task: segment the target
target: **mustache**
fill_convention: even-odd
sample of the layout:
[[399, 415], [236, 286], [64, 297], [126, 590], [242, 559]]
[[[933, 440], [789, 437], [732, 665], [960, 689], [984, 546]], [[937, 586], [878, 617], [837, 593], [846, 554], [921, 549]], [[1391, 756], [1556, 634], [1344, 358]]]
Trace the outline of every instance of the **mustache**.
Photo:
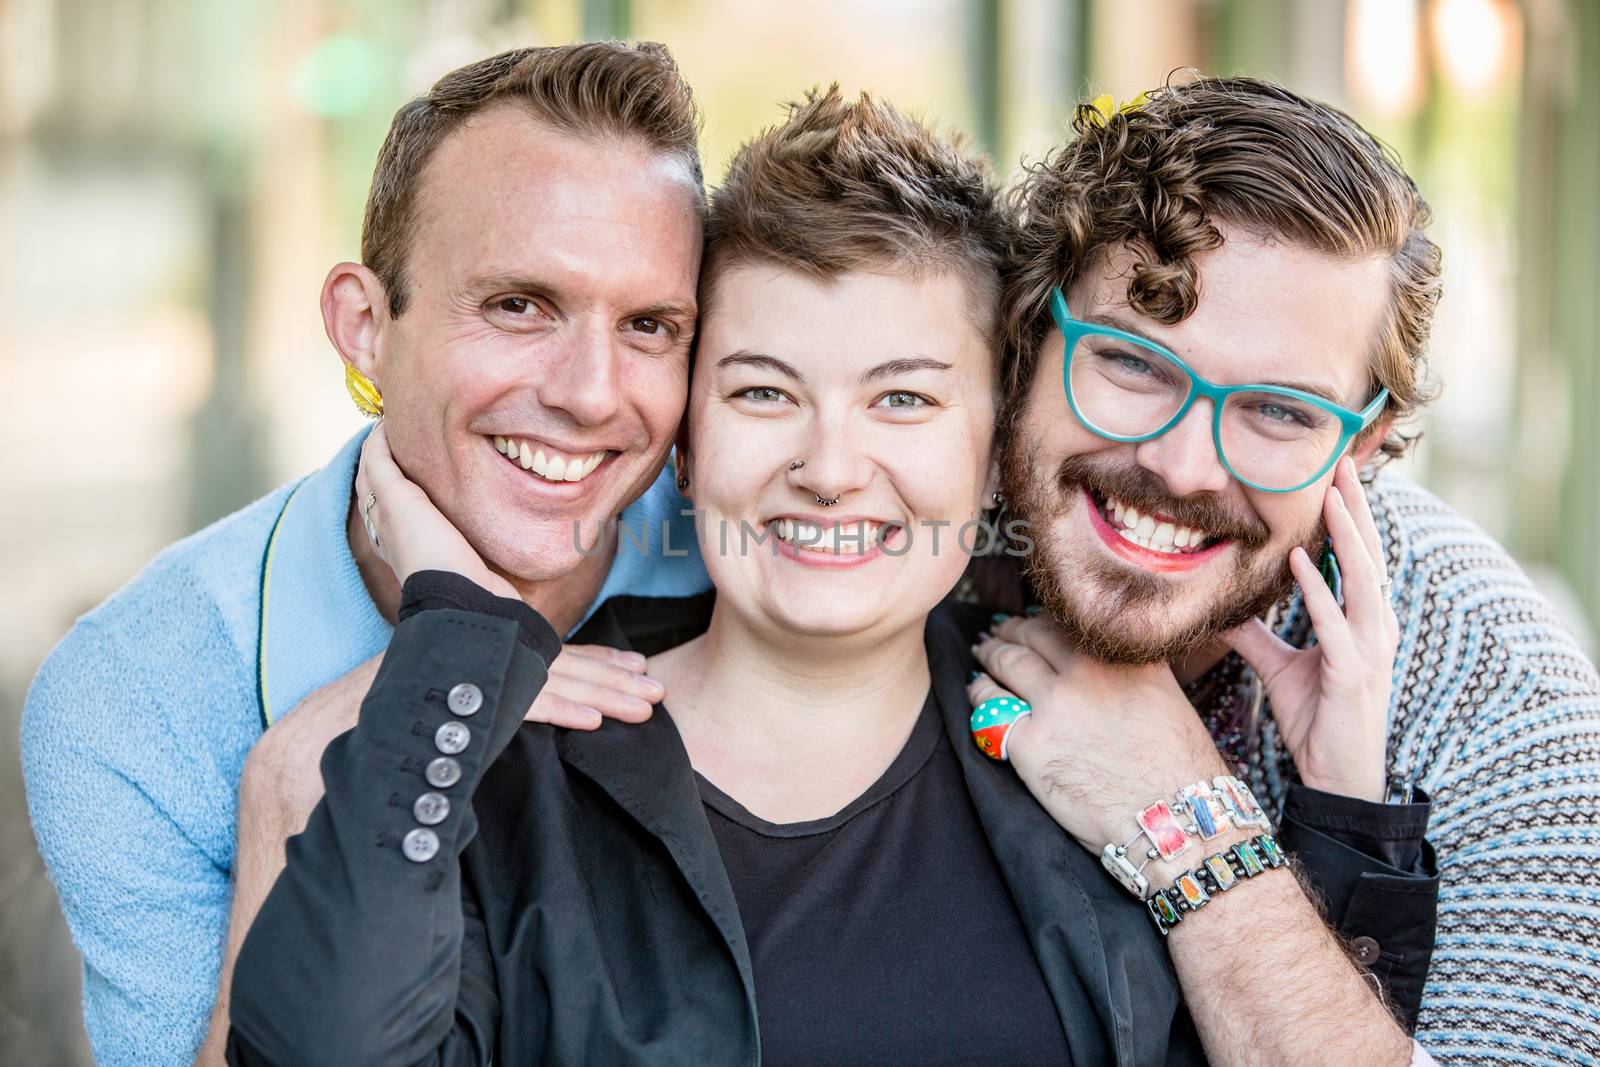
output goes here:
[[1063, 494], [1077, 488], [1087, 489], [1101, 497], [1113, 497], [1143, 513], [1161, 514], [1170, 517], [1176, 524], [1204, 531], [1208, 536], [1223, 538], [1237, 543], [1246, 550], [1258, 549], [1270, 540], [1270, 532], [1258, 516], [1238, 514], [1215, 494], [1203, 493], [1178, 498], [1167, 492], [1156, 475], [1134, 464], [1101, 468], [1082, 455], [1067, 457], [1057, 470], [1056, 481]]

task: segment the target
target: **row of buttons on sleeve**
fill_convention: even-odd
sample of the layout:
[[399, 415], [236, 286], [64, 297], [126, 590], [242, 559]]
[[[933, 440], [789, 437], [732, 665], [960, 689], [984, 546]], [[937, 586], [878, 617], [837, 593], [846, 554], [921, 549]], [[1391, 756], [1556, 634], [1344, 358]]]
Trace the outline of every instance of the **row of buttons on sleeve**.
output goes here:
[[[425, 863], [437, 855], [440, 845], [437, 833], [429, 828], [443, 822], [450, 814], [450, 801], [443, 793], [432, 790], [446, 789], [459, 782], [462, 774], [460, 763], [453, 757], [466, 750], [471, 740], [471, 732], [465, 724], [457, 721], [448, 721], [440, 725], [434, 736], [435, 747], [442, 755], [432, 760], [425, 769], [425, 779], [433, 789], [418, 796], [413, 806], [413, 815], [420, 826], [409, 831], [402, 840], [402, 853], [414, 863]], [[482, 707], [483, 697], [480, 688], [471, 683], [459, 683], [449, 691], [446, 700], [448, 709], [457, 717], [470, 717]]]

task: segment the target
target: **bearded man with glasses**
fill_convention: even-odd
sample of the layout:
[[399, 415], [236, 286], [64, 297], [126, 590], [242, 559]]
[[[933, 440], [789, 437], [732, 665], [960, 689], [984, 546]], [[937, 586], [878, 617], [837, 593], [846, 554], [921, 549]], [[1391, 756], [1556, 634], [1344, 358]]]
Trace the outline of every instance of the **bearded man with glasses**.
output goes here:
[[[1236, 1010], [1195, 1015], [1212, 1062], [1405, 1062], [1403, 1049], [1353, 992], [1352, 972], [1413, 1005], [1417, 1059], [1478, 1063], [1590, 1062], [1600, 1058], [1600, 1023], [1589, 992], [1600, 978], [1600, 677], [1503, 549], [1432, 496], [1380, 466], [1415, 439], [1403, 429], [1432, 396], [1423, 354], [1439, 294], [1440, 258], [1417, 187], [1378, 143], [1344, 114], [1255, 79], [1195, 78], [1118, 111], [1107, 102], [1079, 108], [1075, 139], [1029, 170], [1016, 194], [1024, 231], [1006, 301], [1011, 349], [1002, 477], [1009, 507], [1032, 541], [1015, 610], [1031, 603], [1041, 617], [1000, 619], [974, 648], [985, 669], [969, 689], [991, 738], [1042, 806], [1152, 911], [1188, 998], [1209, 987]], [[1173, 881], [1202, 867], [1132, 843], [1160, 837], [1155, 802], [1181, 813], [1194, 786], [1225, 772], [1247, 783], [1299, 851], [1351, 857], [1348, 874], [1312, 889], [1356, 963], [1330, 962], [1322, 919], [1293, 884], [1212, 885], [1211, 902]], [[1418, 944], [1416, 899], [1438, 891], [1437, 944]], [[995, 741], [996, 713], [1012, 725]]]

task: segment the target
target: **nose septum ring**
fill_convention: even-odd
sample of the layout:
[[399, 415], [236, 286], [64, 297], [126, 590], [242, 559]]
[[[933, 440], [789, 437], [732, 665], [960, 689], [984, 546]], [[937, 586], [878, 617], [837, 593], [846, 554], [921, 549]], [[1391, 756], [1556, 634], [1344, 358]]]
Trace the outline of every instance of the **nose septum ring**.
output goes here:
[[[823, 507], [830, 507], [839, 503], [839, 497], [828, 499], [821, 497], [820, 494], [816, 494], [816, 504]], [[802, 468], [806, 465], [804, 460], [795, 460], [789, 464], [788, 469], [791, 472]]]

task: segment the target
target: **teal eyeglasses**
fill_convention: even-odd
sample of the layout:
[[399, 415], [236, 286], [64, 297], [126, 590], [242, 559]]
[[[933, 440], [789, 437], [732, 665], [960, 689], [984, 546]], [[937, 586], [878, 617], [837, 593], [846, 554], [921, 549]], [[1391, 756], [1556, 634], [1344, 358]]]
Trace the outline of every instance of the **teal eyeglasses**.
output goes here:
[[1359, 413], [1319, 396], [1290, 387], [1262, 384], [1218, 386], [1199, 376], [1175, 354], [1161, 346], [1119, 329], [1082, 322], [1072, 317], [1059, 286], [1050, 296], [1052, 315], [1066, 343], [1062, 377], [1069, 405], [1081, 424], [1109, 441], [1137, 443], [1160, 437], [1183, 419], [1198, 397], [1212, 402], [1213, 439], [1219, 460], [1231, 476], [1252, 489], [1274, 493], [1297, 492], [1319, 479], [1331, 468], [1354, 436], [1375, 421], [1390, 396], [1385, 388]]

